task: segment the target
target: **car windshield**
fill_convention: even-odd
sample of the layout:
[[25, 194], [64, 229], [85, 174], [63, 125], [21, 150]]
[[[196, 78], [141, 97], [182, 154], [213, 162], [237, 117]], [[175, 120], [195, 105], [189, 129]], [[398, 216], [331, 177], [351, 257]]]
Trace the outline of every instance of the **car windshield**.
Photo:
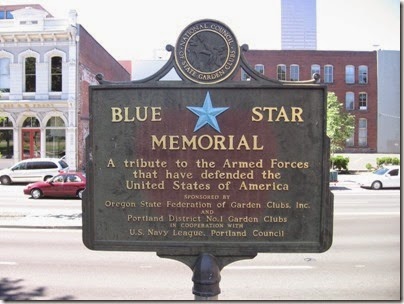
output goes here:
[[383, 175], [389, 170], [386, 168], [381, 168], [377, 169], [377, 170], [373, 172], [373, 174], [382, 175]]

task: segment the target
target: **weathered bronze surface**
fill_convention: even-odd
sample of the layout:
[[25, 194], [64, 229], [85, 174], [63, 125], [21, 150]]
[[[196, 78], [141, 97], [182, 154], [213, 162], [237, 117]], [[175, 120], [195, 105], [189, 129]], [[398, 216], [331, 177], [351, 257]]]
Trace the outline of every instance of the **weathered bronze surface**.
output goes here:
[[[192, 267], [200, 253], [208, 253], [220, 258], [220, 269], [226, 264], [238, 259], [255, 256], [257, 252], [323, 252], [332, 245], [333, 198], [329, 190], [329, 144], [326, 135], [326, 86], [304, 83], [284, 83], [261, 76], [248, 66], [242, 54], [237, 54], [236, 68], [242, 68], [252, 76], [249, 82], [229, 81], [232, 71], [213, 83], [203, 83], [182, 71], [177, 52], [160, 72], [144, 81], [119, 84], [109, 83], [100, 78], [101, 85], [90, 87], [90, 129], [87, 146], [87, 188], [83, 201], [83, 241], [88, 248], [98, 250], [156, 251], [159, 255], [180, 260]], [[195, 23], [207, 25], [197, 27], [186, 43], [202, 40], [213, 33], [208, 29], [214, 21], [209, 20]], [[197, 70], [206, 74], [215, 71], [211, 64], [200, 63], [188, 56], [188, 62]], [[172, 68], [176, 68], [183, 81], [157, 81]], [[223, 67], [225, 60], [219, 58], [218, 65]], [[222, 47], [225, 40], [220, 38], [217, 44]], [[184, 34], [184, 30], [177, 43], [177, 49]]]
[[230, 249], [255, 247], [258, 251], [325, 250], [329, 247], [328, 217], [328, 165], [327, 142], [324, 136], [325, 112], [324, 87], [271, 88], [227, 87], [184, 88], [171, 85], [157, 88], [106, 86], [93, 87], [91, 92], [92, 110], [90, 145], [91, 160], [88, 173], [87, 205], [90, 210], [88, 221], [93, 231], [90, 247], [106, 247], [148, 250], [156, 250], [161, 247]]
[[175, 50], [175, 57], [176, 63], [181, 73], [189, 79], [197, 83], [208, 84], [212, 84], [220, 82], [228, 78], [237, 69], [240, 54], [240, 50], [236, 38], [230, 29], [224, 24], [214, 20], [201, 20], [193, 23], [183, 30], [178, 39]]

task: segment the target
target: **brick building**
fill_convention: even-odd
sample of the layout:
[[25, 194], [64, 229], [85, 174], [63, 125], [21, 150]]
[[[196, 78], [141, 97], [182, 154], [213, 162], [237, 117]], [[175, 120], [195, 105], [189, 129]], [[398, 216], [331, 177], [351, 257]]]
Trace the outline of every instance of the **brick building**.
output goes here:
[[66, 19], [55, 18], [39, 5], [9, 5], [0, 7], [0, 118], [0, 150], [2, 157], [10, 159], [13, 163], [25, 158], [40, 157], [59, 157], [64, 156], [72, 169], [82, 169], [85, 165], [85, 138], [88, 134], [89, 114], [89, 102], [88, 89], [89, 85], [96, 84], [95, 75], [102, 72], [106, 79], [118, 81], [129, 81], [131, 77], [129, 72], [117, 61], [77, 22], [77, 12], [71, 11]]
[[[328, 85], [328, 92], [334, 92], [337, 96], [339, 101], [344, 104], [344, 110], [349, 112], [355, 116], [355, 134], [347, 141], [344, 153], [368, 153], [377, 152], [377, 115], [378, 111], [377, 72], [377, 51], [326, 51], [304, 50], [250, 50], [244, 54], [250, 65], [267, 77], [275, 79], [299, 81], [311, 79], [314, 73], [319, 73], [321, 77], [320, 83]], [[235, 78], [246, 80], [247, 75], [241, 71]]]

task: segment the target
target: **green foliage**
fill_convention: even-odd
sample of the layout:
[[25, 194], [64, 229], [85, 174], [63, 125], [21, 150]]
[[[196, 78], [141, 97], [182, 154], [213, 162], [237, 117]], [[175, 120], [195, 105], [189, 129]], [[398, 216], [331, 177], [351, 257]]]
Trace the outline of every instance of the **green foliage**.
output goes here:
[[375, 168], [369, 163], [368, 162], [365, 166], [368, 171], [373, 171]]
[[331, 155], [345, 147], [346, 140], [351, 137], [354, 131], [355, 125], [355, 116], [343, 110], [343, 104], [339, 102], [337, 96], [332, 92], [328, 92], [327, 101], [327, 135], [330, 139], [330, 149]]
[[400, 165], [400, 159], [396, 157], [395, 157], [383, 156], [385, 157], [376, 158], [376, 167], [370, 164], [371, 163], [366, 164], [366, 169], [370, 171], [379, 168], [384, 165]]
[[336, 155], [338, 156], [333, 156], [331, 157], [332, 169], [336, 169], [340, 171], [348, 171], [349, 157], [344, 157], [340, 155]]
[[376, 158], [377, 167], [379, 167], [383, 165], [399, 165], [400, 163], [400, 159], [396, 157], [382, 157], [380, 158]]

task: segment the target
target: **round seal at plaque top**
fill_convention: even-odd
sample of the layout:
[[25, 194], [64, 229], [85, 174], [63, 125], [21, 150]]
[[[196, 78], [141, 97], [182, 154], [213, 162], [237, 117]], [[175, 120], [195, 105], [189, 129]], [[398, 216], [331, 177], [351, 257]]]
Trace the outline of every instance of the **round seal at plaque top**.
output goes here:
[[228, 78], [237, 68], [240, 56], [240, 50], [236, 38], [230, 29], [224, 24], [214, 20], [206, 19], [194, 22], [182, 31], [177, 41], [175, 51], [175, 58], [178, 68], [185, 77], [194, 82], [204, 84], [214, 84], [222, 81]]

